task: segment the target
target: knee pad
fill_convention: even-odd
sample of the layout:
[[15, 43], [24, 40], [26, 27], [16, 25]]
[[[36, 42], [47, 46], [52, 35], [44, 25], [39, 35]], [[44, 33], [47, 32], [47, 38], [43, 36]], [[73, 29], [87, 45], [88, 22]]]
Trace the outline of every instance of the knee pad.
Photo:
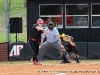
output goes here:
[[71, 54], [70, 52], [70, 57], [74, 59], [78, 59], [79, 57], [79, 55], [72, 52]]
[[65, 56], [66, 54], [66, 52], [61, 52], [61, 57]]
[[66, 52], [61, 52], [61, 56], [63, 60], [70, 61], [70, 57], [69, 53], [65, 51]]
[[68, 60], [66, 58], [65, 52], [61, 52], [61, 57], [64, 61]]
[[77, 54], [76, 54], [72, 52], [71, 51], [70, 56], [71, 58], [76, 59], [77, 58]]

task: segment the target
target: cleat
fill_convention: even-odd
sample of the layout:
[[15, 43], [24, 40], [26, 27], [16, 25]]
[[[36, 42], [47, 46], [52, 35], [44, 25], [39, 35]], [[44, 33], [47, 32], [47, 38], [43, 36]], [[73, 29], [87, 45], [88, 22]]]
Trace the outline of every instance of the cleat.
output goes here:
[[65, 64], [67, 62], [65, 61], [61, 61], [61, 64]]
[[36, 65], [43, 65], [41, 63], [37, 61], [33, 61], [33, 64]]
[[80, 60], [76, 60], [76, 63], [80, 63], [81, 61]]
[[64, 60], [60, 63], [62, 64], [71, 63], [70, 61], [64, 61]]

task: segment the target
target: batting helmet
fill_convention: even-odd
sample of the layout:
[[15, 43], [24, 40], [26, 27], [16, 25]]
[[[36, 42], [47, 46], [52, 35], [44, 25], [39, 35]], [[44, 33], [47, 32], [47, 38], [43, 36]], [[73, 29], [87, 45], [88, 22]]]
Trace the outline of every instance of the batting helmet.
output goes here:
[[37, 22], [37, 24], [43, 24], [45, 22], [41, 19], [38, 19]]
[[54, 23], [53, 22], [50, 22], [48, 23], [48, 27], [51, 31], [54, 27]]

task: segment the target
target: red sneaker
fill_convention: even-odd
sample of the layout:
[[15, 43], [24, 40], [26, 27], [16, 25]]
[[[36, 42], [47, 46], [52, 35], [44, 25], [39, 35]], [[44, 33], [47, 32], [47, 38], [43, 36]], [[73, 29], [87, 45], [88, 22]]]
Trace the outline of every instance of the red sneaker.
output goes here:
[[43, 65], [41, 63], [37, 61], [33, 61], [33, 64], [36, 65]]
[[41, 63], [37, 61], [36, 63], [35, 61], [35, 65], [43, 65]]

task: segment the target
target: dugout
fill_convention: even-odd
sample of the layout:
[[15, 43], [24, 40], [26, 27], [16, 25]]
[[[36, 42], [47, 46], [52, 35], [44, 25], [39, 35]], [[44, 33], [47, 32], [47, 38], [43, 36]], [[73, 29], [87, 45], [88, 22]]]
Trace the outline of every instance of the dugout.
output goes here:
[[[74, 41], [77, 42], [100, 42], [100, 9], [99, 11], [100, 5], [100, 0], [27, 0], [27, 28], [28, 32], [27, 33], [27, 38], [29, 34], [29, 31], [34, 23], [36, 23], [36, 20], [39, 18], [43, 18], [41, 19], [46, 20], [48, 16], [53, 18], [53, 20], [57, 17], [62, 19], [62, 24], [55, 24], [61, 34], [64, 33], [65, 33], [74, 37]], [[68, 17], [71, 17], [73, 21], [74, 25], [72, 26], [70, 25], [68, 21], [67, 22]], [[59, 10], [60, 5], [62, 8], [62, 12], [61, 16], [59, 13], [57, 16], [57, 13]], [[68, 14], [65, 13], [68, 11]]]

